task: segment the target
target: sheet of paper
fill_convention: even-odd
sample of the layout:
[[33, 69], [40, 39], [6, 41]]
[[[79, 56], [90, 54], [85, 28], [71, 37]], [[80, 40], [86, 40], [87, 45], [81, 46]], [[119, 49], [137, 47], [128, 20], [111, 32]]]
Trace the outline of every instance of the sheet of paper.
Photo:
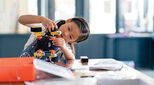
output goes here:
[[74, 79], [75, 78], [73, 74], [69, 68], [64, 68], [66, 67], [59, 66], [55, 64], [50, 63], [39, 59], [35, 59], [34, 62], [35, 68], [38, 70], [46, 72], [57, 76], [69, 79]]

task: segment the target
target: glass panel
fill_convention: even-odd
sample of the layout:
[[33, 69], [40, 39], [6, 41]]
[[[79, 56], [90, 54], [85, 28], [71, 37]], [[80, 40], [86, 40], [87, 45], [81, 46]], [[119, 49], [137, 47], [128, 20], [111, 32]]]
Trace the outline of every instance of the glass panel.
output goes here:
[[121, 3], [121, 19], [120, 19], [121, 21], [119, 22], [124, 22], [120, 24], [121, 28], [119, 29], [122, 30], [122, 29], [126, 32], [133, 32], [131, 31], [138, 32], [153, 32], [153, 9], [154, 11], [153, 6], [153, 0], [121, 0], [120, 5]]
[[115, 1], [117, 0], [90, 0], [90, 25], [91, 33], [97, 33], [95, 34], [102, 33], [115, 33], [116, 29], [115, 31], [115, 8], [116, 10]]
[[[19, 5], [19, 15], [27, 14], [31, 14], [36, 15], [38, 14], [37, 1], [38, 0], [19, 0], [20, 4]], [[18, 33], [26, 33], [30, 32], [28, 27], [24, 26], [20, 24], [18, 24]]]
[[63, 19], [67, 20], [65, 19], [71, 18], [75, 16], [75, 0], [55, 0], [55, 20]]
[[17, 20], [18, 15], [17, 17], [18, 14], [18, 1], [16, 0], [0, 0], [0, 33], [14, 33], [15, 31], [15, 29], [17, 26], [16, 22]]
[[29, 29], [22, 25], [18, 23], [18, 18], [20, 15], [27, 14], [37, 14], [37, 0], [0, 0], [0, 34], [13, 33], [27, 33]]

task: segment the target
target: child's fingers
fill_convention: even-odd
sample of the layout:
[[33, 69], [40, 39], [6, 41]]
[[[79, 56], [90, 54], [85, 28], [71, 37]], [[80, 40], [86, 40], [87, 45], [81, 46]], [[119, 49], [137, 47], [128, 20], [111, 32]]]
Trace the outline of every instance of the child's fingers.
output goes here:
[[51, 23], [49, 23], [50, 27], [50, 29], [54, 30], [53, 24]]
[[52, 30], [54, 30], [54, 27], [52, 23]]
[[53, 21], [52, 24], [52, 30], [55, 30], [53, 29], [58, 27], [57, 26]]
[[48, 29], [47, 25], [43, 25], [45, 28], [48, 33]]
[[56, 43], [56, 41], [54, 40], [52, 42], [54, 46]]
[[58, 46], [58, 44], [56, 43], [52, 43], [53, 45]]
[[47, 24], [47, 28], [48, 32], [51, 32], [50, 26], [51, 25]]
[[52, 42], [53, 44], [59, 46], [59, 45], [63, 45], [65, 41], [64, 40], [63, 38], [55, 38]]
[[52, 41], [53, 45], [59, 46], [60, 42], [59, 42], [55, 40]]
[[57, 41], [53, 40], [52, 42], [55, 44], [57, 44]]
[[54, 27], [57, 28], [57, 25], [53, 22]]

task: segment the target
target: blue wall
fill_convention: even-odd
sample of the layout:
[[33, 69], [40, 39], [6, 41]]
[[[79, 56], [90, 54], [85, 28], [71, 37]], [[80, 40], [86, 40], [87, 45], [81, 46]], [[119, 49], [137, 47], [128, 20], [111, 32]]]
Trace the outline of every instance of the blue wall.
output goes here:
[[88, 56], [90, 58], [104, 58], [104, 54], [105, 48], [104, 49], [105, 41], [104, 43], [105, 39], [105, 36], [107, 35], [99, 34], [92, 34], [88, 40], [84, 42], [76, 44], [75, 46], [76, 48], [76, 57], [79, 58], [81, 57], [79, 56]]
[[[30, 35], [31, 34], [1, 34], [0, 37], [0, 57], [15, 57], [19, 56], [22, 51], [24, 46], [28, 39]], [[91, 35], [89, 39], [89, 40], [86, 41], [81, 43], [75, 44], [76, 50], [76, 58], [80, 58], [78, 57], [85, 55], [89, 57], [90, 58], [103, 58], [104, 56], [104, 42], [103, 38], [104, 40], [104, 35], [98, 34], [93, 34], [95, 35]]]
[[26, 42], [29, 36], [28, 34], [23, 35], [25, 34], [1, 34], [0, 37], [0, 57], [15, 57], [19, 56], [21, 52], [23, 49], [24, 45]]
[[[136, 65], [136, 67], [141, 68], [141, 67], [148, 68], [153, 68], [154, 70], [154, 39], [150, 37], [109, 37], [108, 35], [102, 34], [92, 34], [88, 40], [84, 42], [76, 44], [75, 43], [76, 53], [76, 58], [80, 59], [80, 56], [87, 56], [90, 58], [113, 58], [119, 60], [126, 61], [131, 60], [129, 61], [134, 61]], [[25, 44], [28, 39], [30, 35], [31, 34], [1, 34], [0, 37], [0, 57], [18, 57], [21, 53]]]
[[152, 48], [152, 42], [153, 42], [151, 37], [110, 37], [106, 39], [106, 49], [105, 56], [109, 58], [109, 57], [112, 58], [123, 61], [134, 61], [136, 66], [136, 67], [140, 68], [141, 67], [146, 67], [151, 68], [152, 66], [152, 61], [153, 63], [152, 57], [153, 59], [152, 53], [153, 55]]

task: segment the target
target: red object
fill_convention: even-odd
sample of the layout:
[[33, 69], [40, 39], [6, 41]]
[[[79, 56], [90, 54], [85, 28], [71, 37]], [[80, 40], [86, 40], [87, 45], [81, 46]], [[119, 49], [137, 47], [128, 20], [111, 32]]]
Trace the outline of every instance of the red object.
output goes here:
[[33, 65], [34, 58], [32, 57], [16, 57], [12, 58], [0, 58], [0, 82], [15, 82], [30, 81], [34, 81], [35, 79], [35, 74], [34, 63]]
[[50, 39], [54, 40], [56, 38], [54, 37], [50, 37]]
[[43, 52], [43, 51], [39, 49], [40, 50], [37, 50], [38, 53]]
[[41, 36], [36, 37], [39, 39], [40, 39], [44, 38]]
[[55, 54], [55, 50], [50, 50], [50, 54], [51, 53]]

